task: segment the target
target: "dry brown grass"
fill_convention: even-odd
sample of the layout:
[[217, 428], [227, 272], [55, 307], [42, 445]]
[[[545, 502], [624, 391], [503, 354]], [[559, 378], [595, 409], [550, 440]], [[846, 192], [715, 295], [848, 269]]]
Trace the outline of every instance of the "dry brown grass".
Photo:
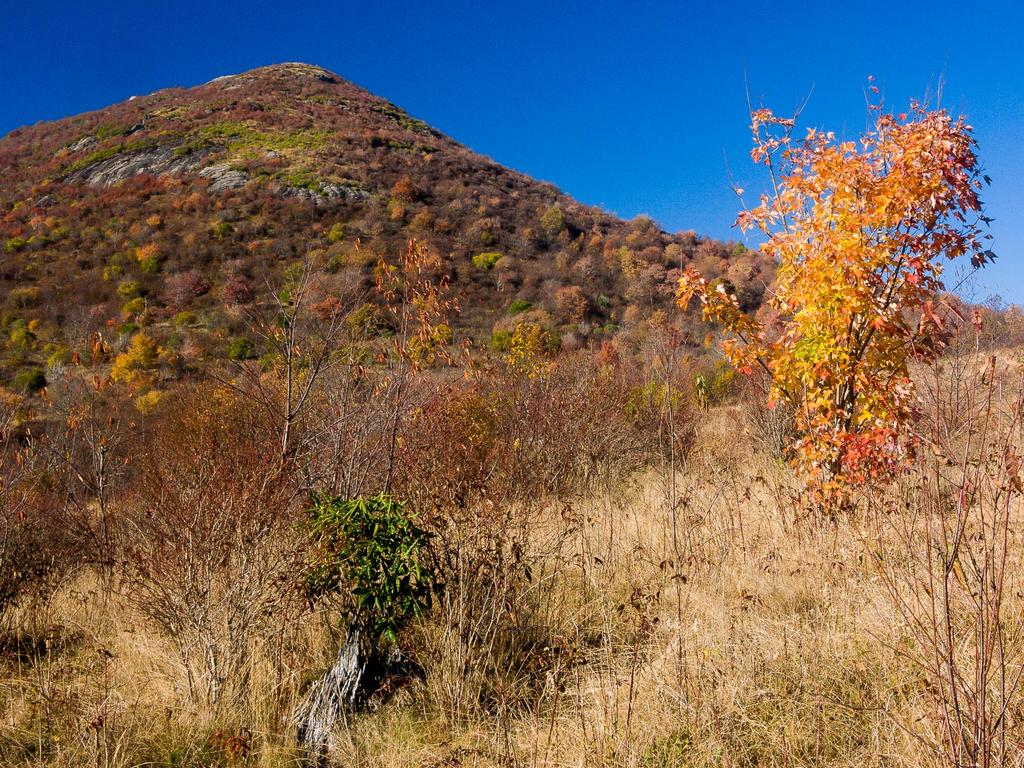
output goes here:
[[[861, 516], [825, 521], [800, 507], [789, 471], [754, 447], [736, 410], [725, 406], [708, 414], [693, 451], [672, 483], [657, 469], [605, 492], [523, 512], [515, 541], [524, 575], [489, 585], [487, 593], [453, 593], [407, 634], [407, 649], [424, 667], [425, 677], [339, 727], [331, 756], [341, 766], [571, 766], [657, 768], [692, 766], [939, 766], [940, 721], [924, 674], [903, 652], [913, 637], [872, 561], [870, 547], [898, 553], [899, 537], [885, 538]], [[325, 616], [308, 614], [284, 631], [272, 657], [258, 652], [251, 671], [251, 696], [236, 710], [216, 718], [189, 698], [186, 674], [171, 645], [127, 601], [83, 573], [22, 623], [36, 638], [73, 638], [7, 651], [0, 693], [0, 763], [13, 766], [298, 765], [287, 716], [306, 684], [329, 664], [336, 642]], [[1024, 605], [1014, 567], [1004, 609], [1019, 615]], [[1011, 741], [1022, 738], [1015, 708], [1009, 719]], [[1018, 535], [1012, 541], [1012, 561], [1018, 565], [1024, 548]]]

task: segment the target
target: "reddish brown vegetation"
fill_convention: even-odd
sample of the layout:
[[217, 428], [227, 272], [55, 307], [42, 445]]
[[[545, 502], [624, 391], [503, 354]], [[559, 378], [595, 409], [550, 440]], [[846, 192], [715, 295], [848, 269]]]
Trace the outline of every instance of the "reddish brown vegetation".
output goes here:
[[[386, 102], [317, 67], [280, 64], [185, 90], [167, 89], [96, 112], [16, 130], [0, 141], [0, 248], [4, 249], [0, 278], [6, 351], [0, 359], [0, 380], [9, 386], [20, 370], [43, 368], [50, 357], [86, 353], [96, 332], [117, 349], [140, 326], [164, 346], [177, 346], [186, 367], [206, 368], [203, 352], [223, 356], [229, 338], [242, 330], [231, 307], [245, 303], [286, 265], [316, 250], [340, 281], [354, 287], [371, 285], [370, 268], [381, 255], [393, 259], [412, 235], [439, 257], [463, 309], [456, 333], [486, 340], [512, 301], [527, 301], [554, 314], [572, 343], [597, 342], [669, 305], [679, 268], [693, 262], [710, 275], [728, 275], [750, 308], [757, 306], [773, 269], [757, 254], [685, 233], [669, 236], [644, 217], [628, 223], [481, 157]], [[108, 186], [98, 174], [112, 163], [135, 161], [162, 152], [177, 170], [151, 166]], [[217, 179], [198, 172], [219, 164], [240, 174], [228, 188], [210, 191]], [[34, 322], [31, 340], [9, 341], [17, 323]], [[472, 258], [493, 253], [494, 269], [475, 268]], [[137, 300], [117, 292], [126, 280], [137, 284]], [[195, 313], [172, 326], [171, 318], [185, 309]]]

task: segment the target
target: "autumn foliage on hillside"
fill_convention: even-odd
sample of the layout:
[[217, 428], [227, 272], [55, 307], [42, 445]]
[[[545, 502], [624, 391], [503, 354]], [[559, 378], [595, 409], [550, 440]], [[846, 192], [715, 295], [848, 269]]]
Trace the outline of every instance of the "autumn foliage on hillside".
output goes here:
[[48, 367], [88, 353], [99, 336], [111, 356], [130, 350], [132, 337], [143, 331], [178, 361], [171, 368], [199, 374], [229, 357], [231, 341], [245, 332], [237, 311], [298, 261], [312, 253], [344, 294], [370, 293], [379, 259], [395, 260], [411, 237], [437, 255], [462, 308], [455, 335], [501, 346], [522, 319], [520, 307], [569, 349], [598, 344], [624, 329], [641, 328], [655, 311], [669, 308], [680, 269], [691, 264], [734, 285], [745, 308], [756, 308], [772, 275], [772, 262], [762, 255], [687, 233], [667, 235], [645, 216], [628, 223], [474, 153], [391, 104], [318, 67], [290, 64], [262, 68], [188, 89], [166, 89], [95, 112], [19, 129], [0, 140], [0, 293], [5, 297], [0, 318], [2, 384], [24, 390], [39, 383]]

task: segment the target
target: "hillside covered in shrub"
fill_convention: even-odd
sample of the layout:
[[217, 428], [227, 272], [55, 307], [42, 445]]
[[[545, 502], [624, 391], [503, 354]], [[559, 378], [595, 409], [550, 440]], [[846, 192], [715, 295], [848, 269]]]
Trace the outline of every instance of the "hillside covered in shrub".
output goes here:
[[311, 256], [339, 296], [364, 297], [371, 293], [378, 260], [394, 261], [413, 237], [439, 258], [438, 271], [449, 283], [461, 307], [455, 335], [502, 347], [518, 315], [526, 312], [568, 348], [589, 346], [645, 322], [670, 304], [680, 269], [693, 265], [704, 274], [728, 279], [747, 308], [758, 306], [773, 268], [755, 252], [688, 233], [667, 234], [646, 216], [626, 222], [482, 157], [386, 101], [316, 66], [284, 63], [222, 78], [191, 89], [169, 88], [94, 112], [16, 130], [0, 140], [0, 200], [2, 384], [24, 390], [42, 385], [46, 365], [65, 362], [100, 345], [112, 354], [123, 352], [140, 330], [178, 356], [180, 370], [204, 372], [210, 361], [240, 355], [238, 307], [257, 300], [287, 267]]

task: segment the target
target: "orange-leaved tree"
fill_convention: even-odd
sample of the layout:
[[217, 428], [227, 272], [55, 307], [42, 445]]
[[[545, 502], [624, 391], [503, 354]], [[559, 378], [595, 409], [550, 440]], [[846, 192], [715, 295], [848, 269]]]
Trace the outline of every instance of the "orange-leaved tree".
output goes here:
[[390, 492], [394, 474], [399, 424], [404, 411], [413, 375], [434, 365], [452, 362], [449, 347], [453, 337], [449, 317], [459, 312], [458, 301], [448, 296], [448, 278], [443, 272], [443, 265], [438, 255], [414, 239], [409, 239], [405, 253], [396, 266], [381, 258], [375, 270], [376, 288], [393, 318], [396, 331], [384, 360], [392, 372], [380, 394], [383, 402], [390, 402], [388, 452], [384, 489]]
[[778, 263], [777, 281], [768, 303], [774, 316], [770, 325], [744, 313], [725, 283], [709, 284], [691, 267], [681, 279], [677, 300], [684, 309], [695, 295], [702, 302], [704, 318], [724, 326], [723, 352], [743, 372], [760, 366], [770, 375], [770, 404], [785, 400], [796, 409], [798, 436], [792, 450], [793, 462], [812, 488], [828, 496], [840, 496], [862, 482], [893, 476], [914, 450], [913, 418], [916, 398], [909, 368], [912, 360], [929, 361], [941, 352], [954, 305], [943, 300], [943, 261], [967, 256], [976, 268], [995, 257], [987, 247], [979, 190], [986, 179], [979, 168], [972, 131], [965, 119], [912, 101], [908, 113], [894, 115], [869, 102], [870, 128], [858, 141], [840, 141], [832, 134], [809, 129], [803, 138], [794, 137], [795, 118], [780, 118], [768, 109], [752, 110], [753, 161], [766, 167], [770, 192], [761, 196], [758, 206], [741, 211], [736, 223], [744, 230], [758, 230], [766, 239], [761, 248]]

